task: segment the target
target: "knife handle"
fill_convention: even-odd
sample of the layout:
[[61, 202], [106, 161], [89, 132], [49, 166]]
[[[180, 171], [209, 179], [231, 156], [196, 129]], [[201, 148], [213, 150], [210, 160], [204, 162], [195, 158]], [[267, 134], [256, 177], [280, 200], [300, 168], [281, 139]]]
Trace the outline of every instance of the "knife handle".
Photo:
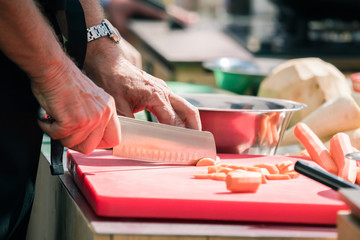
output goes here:
[[341, 188], [349, 188], [360, 189], [360, 186], [353, 184], [334, 174], [328, 172], [312, 165], [302, 160], [298, 160], [295, 164], [295, 170], [300, 173], [308, 177], [329, 187], [337, 191]]
[[[63, 162], [64, 146], [59, 142], [61, 141], [57, 140], [51, 138], [51, 154], [50, 158], [51, 162], [50, 166], [51, 174], [54, 175], [63, 175], [64, 173]], [[56, 121], [56, 120], [46, 113], [44, 109], [40, 108], [39, 110], [38, 117], [39, 120], [50, 124]]]

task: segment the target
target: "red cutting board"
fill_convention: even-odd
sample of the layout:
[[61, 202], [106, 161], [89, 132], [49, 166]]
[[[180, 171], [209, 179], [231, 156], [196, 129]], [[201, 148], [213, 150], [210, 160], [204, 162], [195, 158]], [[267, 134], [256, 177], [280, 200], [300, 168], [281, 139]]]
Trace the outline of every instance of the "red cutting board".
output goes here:
[[[286, 180], [273, 180], [261, 185], [257, 193], [232, 193], [227, 190], [225, 182], [206, 179], [194, 179], [193, 174], [207, 172], [207, 167], [201, 167], [178, 165], [163, 163], [152, 163], [114, 157], [110, 150], [97, 150], [90, 155], [85, 155], [69, 150], [68, 155], [68, 168], [79, 188], [94, 210], [97, 215], [111, 217], [161, 218], [172, 219], [222, 220], [229, 221], [272, 222], [285, 223], [326, 224], [336, 225], [337, 210], [348, 209], [346, 205], [340, 200], [337, 192], [302, 175], [298, 179]], [[275, 163], [287, 160], [296, 161], [297, 157], [275, 156], [260, 156], [223, 154], [219, 155], [222, 164], [229, 163], [250, 166], [257, 163]]]

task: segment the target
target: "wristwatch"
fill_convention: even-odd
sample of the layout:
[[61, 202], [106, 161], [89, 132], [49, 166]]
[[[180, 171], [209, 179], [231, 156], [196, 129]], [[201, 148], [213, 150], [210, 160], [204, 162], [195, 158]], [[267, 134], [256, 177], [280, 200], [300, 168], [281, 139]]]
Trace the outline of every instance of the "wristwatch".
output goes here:
[[116, 28], [106, 19], [105, 19], [103, 20], [102, 20], [101, 24], [97, 25], [87, 28], [87, 38], [88, 42], [90, 42], [99, 38], [106, 36], [110, 38], [113, 42], [118, 43], [120, 40], [120, 35]]

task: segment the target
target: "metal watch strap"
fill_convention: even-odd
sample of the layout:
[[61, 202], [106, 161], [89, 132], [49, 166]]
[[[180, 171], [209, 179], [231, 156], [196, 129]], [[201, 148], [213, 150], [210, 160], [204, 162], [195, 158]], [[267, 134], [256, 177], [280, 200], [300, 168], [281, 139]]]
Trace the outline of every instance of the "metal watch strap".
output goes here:
[[97, 25], [87, 28], [87, 38], [88, 42], [92, 41], [101, 37], [108, 36], [110, 33], [106, 26], [102, 23], [98, 25]]

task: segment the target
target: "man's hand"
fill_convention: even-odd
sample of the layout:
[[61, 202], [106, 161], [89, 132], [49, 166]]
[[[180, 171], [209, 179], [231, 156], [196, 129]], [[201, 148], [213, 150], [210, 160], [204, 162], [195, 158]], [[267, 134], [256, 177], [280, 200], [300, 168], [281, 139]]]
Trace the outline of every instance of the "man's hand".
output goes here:
[[97, 84], [114, 97], [118, 114], [129, 117], [133, 117], [133, 113], [146, 109], [153, 113], [161, 123], [178, 126], [183, 126], [194, 129], [201, 130], [201, 125], [198, 109], [185, 100], [171, 91], [167, 86], [164, 81], [150, 75], [136, 67], [123, 57], [121, 53], [121, 43], [117, 45], [105, 38], [94, 41], [93, 45], [89, 44], [87, 57], [85, 60], [85, 65], [84, 69], [89, 77]]
[[89, 79], [68, 59], [64, 59], [64, 68], [56, 69], [52, 72], [52, 76], [40, 77], [34, 78], [32, 82], [32, 89], [35, 96], [38, 100], [40, 104], [56, 121], [52, 123], [46, 123], [39, 121], [40, 127], [50, 136], [54, 139], [59, 139], [63, 146], [79, 151], [86, 154], [90, 153], [96, 148], [109, 148], [119, 144], [120, 134], [120, 128], [115, 108], [115, 104], [113, 98], [102, 89], [98, 87]]
[[0, 28], [5, 34], [0, 34], [0, 49], [10, 59], [26, 72], [30, 78], [33, 92], [40, 104], [56, 121], [51, 124], [39, 122], [42, 129], [52, 138], [59, 139], [64, 146], [77, 150], [84, 153], [89, 153], [96, 148], [113, 147], [119, 143], [120, 133], [120, 126], [116, 116], [116, 112], [113, 98], [96, 85], [82, 73], [64, 52], [47, 22], [41, 14], [35, 3], [29, 0], [21, 1], [2, 1], [0, 11]]

